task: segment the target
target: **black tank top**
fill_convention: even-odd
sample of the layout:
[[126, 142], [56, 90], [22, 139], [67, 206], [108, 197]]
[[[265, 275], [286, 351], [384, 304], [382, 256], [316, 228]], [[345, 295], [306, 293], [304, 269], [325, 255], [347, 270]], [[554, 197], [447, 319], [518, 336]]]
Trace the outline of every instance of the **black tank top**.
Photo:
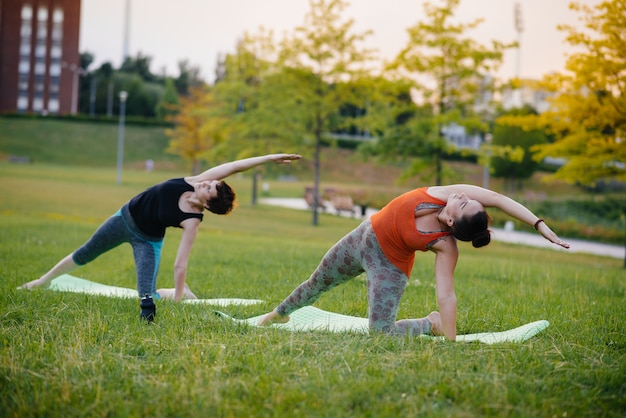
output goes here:
[[166, 227], [180, 227], [180, 223], [186, 219], [193, 218], [203, 219], [203, 214], [183, 212], [178, 207], [180, 196], [185, 192], [194, 190], [193, 186], [189, 185], [182, 177], [165, 181], [149, 188], [129, 201], [129, 209], [133, 219], [141, 231], [153, 237], [164, 237]]

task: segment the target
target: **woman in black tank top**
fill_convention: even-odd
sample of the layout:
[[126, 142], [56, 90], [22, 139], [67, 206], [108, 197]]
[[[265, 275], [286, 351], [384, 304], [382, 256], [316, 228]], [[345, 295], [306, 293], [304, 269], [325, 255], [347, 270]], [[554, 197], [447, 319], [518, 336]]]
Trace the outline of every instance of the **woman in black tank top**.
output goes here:
[[[188, 260], [205, 209], [217, 214], [228, 214], [233, 208], [235, 192], [222, 180], [231, 175], [267, 163], [287, 164], [302, 157], [297, 154], [269, 154], [225, 163], [207, 170], [199, 175], [170, 179], [149, 188], [131, 199], [116, 213], [101, 225], [87, 242], [57, 263], [54, 267], [38, 279], [26, 283], [21, 287], [28, 289], [47, 285], [54, 279], [92, 261], [100, 255], [126, 242], [133, 246], [137, 276], [137, 287], [142, 309], [141, 316], [151, 322], [155, 313], [155, 307], [152, 298], [166, 298], [178, 301], [184, 298], [196, 298], [186, 284], [186, 276]], [[184, 229], [174, 265], [174, 289], [156, 289], [156, 279], [165, 232], [169, 226]]]

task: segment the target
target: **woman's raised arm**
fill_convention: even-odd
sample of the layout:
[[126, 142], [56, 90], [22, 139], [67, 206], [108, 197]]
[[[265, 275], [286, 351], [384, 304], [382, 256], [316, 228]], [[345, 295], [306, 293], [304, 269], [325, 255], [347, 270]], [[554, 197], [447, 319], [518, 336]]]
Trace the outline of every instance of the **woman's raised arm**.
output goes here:
[[484, 207], [494, 207], [499, 209], [508, 215], [535, 228], [545, 238], [553, 243], [561, 246], [564, 248], [570, 248], [570, 245], [561, 240], [546, 224], [544, 220], [540, 218], [522, 204], [507, 196], [478, 186], [468, 185], [455, 185], [450, 187], [453, 193], [462, 192], [466, 194], [468, 198], [476, 200], [481, 203]]
[[271, 162], [274, 162], [278, 164], [289, 164], [291, 161], [300, 159], [302, 155], [296, 154], [270, 154], [262, 156], [253, 157], [234, 161], [222, 164], [209, 169], [198, 175], [189, 177], [188, 180], [192, 183], [202, 181], [221, 180], [233, 174], [245, 171], [257, 166]]

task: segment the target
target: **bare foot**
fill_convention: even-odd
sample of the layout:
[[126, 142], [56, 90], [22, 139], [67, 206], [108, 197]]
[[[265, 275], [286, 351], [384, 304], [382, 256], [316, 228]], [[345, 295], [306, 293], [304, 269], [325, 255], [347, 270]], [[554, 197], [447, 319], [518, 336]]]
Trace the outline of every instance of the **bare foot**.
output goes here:
[[273, 310], [273, 311], [267, 314], [262, 318], [261, 319], [258, 324], [260, 326], [268, 326], [274, 323], [286, 323], [290, 320], [290, 316], [283, 316], [279, 314], [276, 310]]
[[20, 285], [20, 289], [32, 289], [38, 287], [43, 286], [47, 287], [48, 283], [40, 278], [41, 279], [34, 280], [26, 283], [21, 286]]
[[431, 324], [431, 331], [433, 335], [443, 335], [443, 333], [441, 319], [439, 312], [435, 311], [432, 311], [427, 317]]

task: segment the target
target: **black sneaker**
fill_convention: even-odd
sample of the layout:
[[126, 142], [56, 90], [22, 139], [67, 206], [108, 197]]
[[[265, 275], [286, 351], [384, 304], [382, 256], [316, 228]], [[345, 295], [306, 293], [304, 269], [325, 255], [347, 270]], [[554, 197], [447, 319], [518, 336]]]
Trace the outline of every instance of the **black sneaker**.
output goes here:
[[150, 294], [146, 294], [141, 300], [140, 304], [141, 310], [140, 317], [146, 320], [150, 323], [154, 321], [154, 318], [156, 314], [156, 307], [153, 299]]

